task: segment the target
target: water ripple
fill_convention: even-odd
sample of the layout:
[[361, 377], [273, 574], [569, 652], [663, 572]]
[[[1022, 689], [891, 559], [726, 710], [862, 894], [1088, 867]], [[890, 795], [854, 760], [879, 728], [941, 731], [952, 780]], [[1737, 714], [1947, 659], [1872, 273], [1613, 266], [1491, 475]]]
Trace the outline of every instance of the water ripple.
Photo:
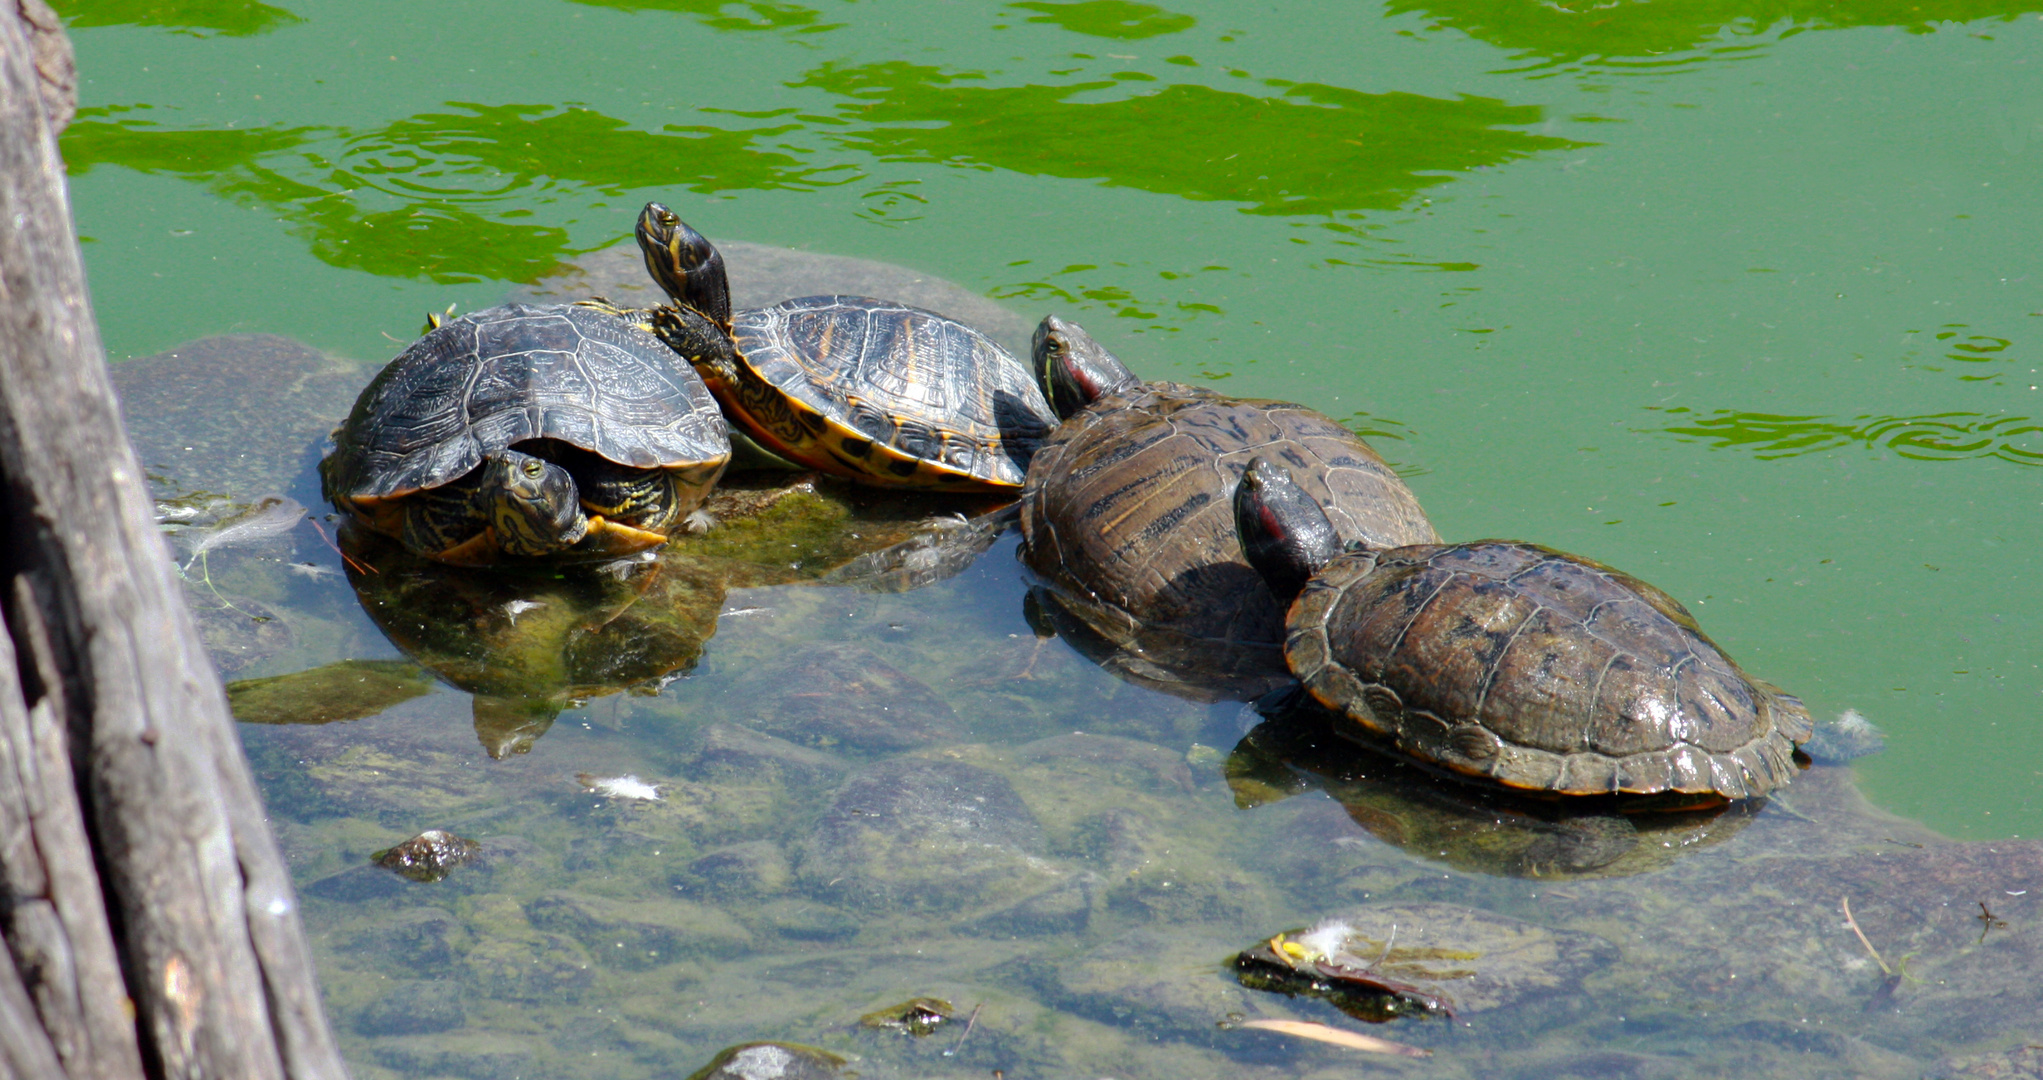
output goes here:
[[1790, 415], [1722, 410], [1700, 415], [1684, 408], [1652, 409], [1682, 416], [1660, 430], [1684, 441], [1704, 443], [1718, 449], [1744, 449], [1763, 461], [1825, 452], [1856, 444], [1891, 451], [1903, 458], [1938, 461], [1993, 458], [2025, 465], [2043, 465], [2043, 425], [2034, 418], [2009, 414], [1955, 411], [1912, 416], [1860, 415], [1846, 419], [1817, 415]]

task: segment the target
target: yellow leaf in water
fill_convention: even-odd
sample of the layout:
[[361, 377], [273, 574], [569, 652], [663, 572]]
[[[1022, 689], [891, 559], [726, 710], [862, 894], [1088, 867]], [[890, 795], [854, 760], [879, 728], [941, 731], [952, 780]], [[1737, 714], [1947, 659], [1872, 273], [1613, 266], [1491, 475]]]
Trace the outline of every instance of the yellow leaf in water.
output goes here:
[[1244, 1020], [1237, 1026], [1272, 1031], [1358, 1050], [1409, 1057], [1431, 1057], [1432, 1051], [1340, 1029], [1314, 1022], [1271, 1019]]

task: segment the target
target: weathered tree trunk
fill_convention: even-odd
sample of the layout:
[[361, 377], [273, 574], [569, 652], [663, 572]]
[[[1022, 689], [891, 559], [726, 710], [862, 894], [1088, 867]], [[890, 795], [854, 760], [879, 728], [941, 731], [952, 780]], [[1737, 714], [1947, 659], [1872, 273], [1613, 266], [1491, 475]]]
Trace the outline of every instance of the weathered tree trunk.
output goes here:
[[0, 0], [0, 605], [8, 640], [0, 643], [0, 887], [0, 1067], [24, 1077], [342, 1078], [346, 1075], [323, 1015], [291, 888], [238, 743], [217, 676], [199, 646], [117, 410], [86, 292], [54, 135], [72, 113], [70, 53], [57, 21], [41, 0]]

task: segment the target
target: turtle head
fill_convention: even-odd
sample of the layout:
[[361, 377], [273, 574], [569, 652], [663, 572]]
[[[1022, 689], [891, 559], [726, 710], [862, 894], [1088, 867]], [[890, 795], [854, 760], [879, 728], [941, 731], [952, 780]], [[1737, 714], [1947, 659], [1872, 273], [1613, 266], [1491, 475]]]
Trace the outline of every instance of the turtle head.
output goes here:
[[1059, 419], [1068, 418], [1106, 394], [1140, 382], [1120, 361], [1079, 326], [1051, 315], [1045, 317], [1035, 332], [1032, 343], [1032, 357], [1037, 379]]
[[588, 531], [589, 523], [580, 506], [576, 485], [566, 469], [542, 458], [508, 449], [484, 456], [483, 486], [491, 525], [495, 528], [499, 546], [508, 554], [529, 557], [550, 555], [576, 544]]
[[672, 210], [657, 202], [649, 202], [639, 216], [635, 232], [649, 273], [676, 304], [700, 313], [727, 331], [731, 325], [731, 311], [727, 275], [721, 254], [708, 240], [685, 223]]
[[1259, 573], [1279, 600], [1288, 603], [1300, 593], [1305, 585], [1342, 551], [1341, 541], [1321, 506], [1295, 482], [1286, 469], [1255, 457], [1246, 467], [1233, 498], [1238, 539], [1247, 562]]

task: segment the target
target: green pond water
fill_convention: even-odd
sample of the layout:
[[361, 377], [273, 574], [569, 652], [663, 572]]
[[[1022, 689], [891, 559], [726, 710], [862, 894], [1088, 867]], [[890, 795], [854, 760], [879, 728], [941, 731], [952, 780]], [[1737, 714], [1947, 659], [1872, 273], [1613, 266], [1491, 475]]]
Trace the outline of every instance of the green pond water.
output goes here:
[[[282, 335], [215, 349], [227, 368], [261, 351], [290, 377], [136, 390], [129, 411], [165, 445], [212, 440], [221, 473], [176, 476], [186, 489], [316, 500], [312, 447], [369, 373], [416, 335], [424, 311], [488, 307], [626, 237], [639, 206], [657, 197], [711, 237], [905, 266], [1005, 307], [1014, 326], [1053, 312], [1081, 322], [1143, 375], [1304, 402], [1351, 424], [1398, 466], [1446, 538], [1523, 537], [1616, 565], [1678, 596], [1745, 668], [1802, 696], [1819, 719], [1854, 708], [1887, 733], [1882, 754], [1814, 771], [1761, 812], [1653, 833], [1603, 877], [1523, 877], [1539, 861], [1369, 787], [1396, 767], [1248, 743], [1235, 704], [1185, 701], [1127, 684], [1031, 630], [1010, 537], [956, 575], [904, 593], [814, 583], [815, 574], [933, 508], [850, 505], [835, 489], [776, 506], [644, 582], [530, 584], [559, 623], [473, 584], [357, 596], [314, 531], [211, 552], [190, 569], [230, 680], [326, 672], [278, 700], [336, 722], [243, 725], [299, 885], [343, 1044], [359, 1076], [685, 1076], [725, 1045], [767, 1037], [830, 1047], [868, 1076], [1724, 1075], [2002, 1075], [2043, 1031], [2032, 971], [2043, 959], [2043, 581], [2036, 538], [2043, 511], [2043, 6], [2018, 0], [1541, 3], [1470, 0], [1343, 5], [535, 0], [433, 3], [64, 2], [79, 59], [81, 114], [61, 140], [99, 321], [116, 364], [226, 333]], [[1234, 1012], [1358, 1026], [1324, 1003], [1243, 990], [1222, 964], [1237, 950], [1326, 914], [1391, 902], [1410, 935], [1428, 903], [1474, 907], [1552, 929], [1492, 1007], [1371, 1030], [1436, 1052], [1419, 1063], [1216, 1026]], [[481, 839], [486, 860], [425, 885], [364, 869], [369, 855], [429, 827]], [[862, 1014], [927, 993], [981, 1014], [921, 1040], [857, 1026]], [[855, 825], [863, 814], [978, 845], [949, 864]], [[864, 808], [861, 791], [964, 792], [1004, 823], [982, 838], [937, 795]], [[654, 782], [660, 801], [603, 798], [575, 776]], [[509, 653], [512, 675], [490, 675], [473, 639], [434, 634], [457, 623]], [[1843, 921], [1847, 897], [1880, 962]]]

